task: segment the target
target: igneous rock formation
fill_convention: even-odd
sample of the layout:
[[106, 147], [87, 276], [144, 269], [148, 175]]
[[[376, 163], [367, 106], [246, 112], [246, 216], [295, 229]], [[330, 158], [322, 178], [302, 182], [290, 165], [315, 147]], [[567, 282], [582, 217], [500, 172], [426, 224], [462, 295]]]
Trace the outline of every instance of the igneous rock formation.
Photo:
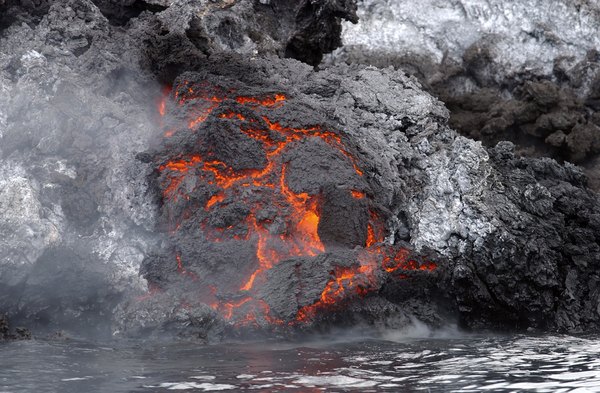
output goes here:
[[[546, 158], [521, 158], [509, 141], [489, 147], [454, 132], [449, 111], [416, 80], [400, 70], [341, 64], [314, 70], [322, 55], [338, 46], [341, 18], [356, 21], [353, 1], [296, 2], [258, 1], [97, 1], [75, 0], [21, 4], [4, 0], [0, 25], [0, 116], [0, 306], [12, 320], [37, 330], [60, 329], [129, 336], [173, 334], [210, 341], [255, 331], [278, 334], [360, 324], [388, 327], [406, 326], [414, 317], [434, 327], [457, 322], [468, 328], [594, 331], [599, 329], [600, 203], [580, 167]], [[531, 82], [529, 94], [543, 94], [544, 82]]]

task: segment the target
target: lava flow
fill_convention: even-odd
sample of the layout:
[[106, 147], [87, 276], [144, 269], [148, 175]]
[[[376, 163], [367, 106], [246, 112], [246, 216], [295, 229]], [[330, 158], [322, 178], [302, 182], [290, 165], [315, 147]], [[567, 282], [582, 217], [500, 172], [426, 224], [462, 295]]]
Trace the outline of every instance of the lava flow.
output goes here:
[[[433, 271], [437, 266], [433, 263], [422, 265], [408, 258], [409, 252], [382, 246], [384, 227], [375, 213], [371, 213], [364, 245], [356, 267], [335, 268], [319, 299], [313, 304], [300, 308], [294, 321], [283, 321], [273, 317], [267, 303], [258, 297], [258, 288], [267, 281], [267, 272], [282, 261], [295, 257], [313, 257], [327, 251], [319, 235], [322, 203], [319, 193], [292, 189], [289, 177], [289, 160], [284, 155], [305, 141], [316, 139], [330, 148], [337, 159], [346, 164], [358, 179], [364, 175], [355, 158], [345, 147], [340, 136], [317, 125], [306, 127], [293, 127], [271, 119], [266, 112], [283, 107], [288, 99], [284, 94], [276, 93], [258, 97], [237, 95], [231, 89], [226, 93], [206, 85], [183, 81], [172, 93], [165, 91], [166, 97], [159, 105], [159, 114], [164, 117], [170, 106], [183, 109], [187, 116], [185, 129], [169, 128], [164, 137], [170, 139], [180, 132], [206, 133], [205, 123], [211, 118], [211, 127], [227, 127], [239, 130], [241, 139], [262, 147], [263, 157], [241, 169], [224, 156], [210, 148], [198, 149], [192, 154], [182, 154], [175, 158], [163, 161], [158, 167], [164, 203], [188, 203], [207, 217], [212, 212], [226, 207], [234, 201], [243, 200], [247, 209], [242, 220], [221, 226], [211, 224], [206, 217], [198, 223], [206, 240], [216, 244], [225, 241], [242, 241], [252, 243], [255, 251], [256, 267], [236, 288], [216, 288], [209, 303], [225, 318], [239, 325], [256, 324], [259, 317], [271, 324], [292, 324], [311, 320], [319, 310], [331, 308], [351, 297], [363, 297], [377, 290], [380, 284], [376, 272], [384, 271], [390, 274], [411, 270]], [[186, 267], [181, 255], [176, 254], [177, 271], [193, 280], [201, 279]], [[189, 193], [200, 184], [205, 185], [209, 194], [201, 204]], [[185, 211], [183, 216], [170, 218], [173, 234], [193, 212]], [[366, 190], [350, 188], [347, 192], [354, 200], [366, 200]], [[276, 214], [268, 215], [266, 207], [276, 210]], [[204, 141], [199, 137], [199, 145]]]
[[397, 272], [396, 278], [403, 279], [408, 278], [409, 271], [432, 271], [437, 268], [437, 264], [430, 261], [419, 262], [415, 259], [410, 258], [411, 252], [407, 249], [381, 245], [382, 237], [376, 245], [362, 250], [358, 258], [360, 265], [352, 268], [339, 268], [334, 271], [334, 277], [327, 284], [320, 297], [315, 303], [301, 308], [296, 315], [296, 320], [302, 322], [310, 321], [318, 312], [333, 309], [354, 298], [362, 298], [379, 289], [381, 283], [377, 273], [381, 269], [389, 274]]

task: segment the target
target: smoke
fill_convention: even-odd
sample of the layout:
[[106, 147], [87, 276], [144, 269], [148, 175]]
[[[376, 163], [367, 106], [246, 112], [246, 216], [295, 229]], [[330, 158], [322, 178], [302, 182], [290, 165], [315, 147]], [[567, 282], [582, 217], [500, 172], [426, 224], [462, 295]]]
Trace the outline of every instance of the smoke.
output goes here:
[[[366, 323], [360, 323], [350, 327], [334, 327], [324, 333], [315, 332], [313, 331], [301, 336], [297, 336], [292, 339], [287, 341], [270, 344], [274, 349], [281, 350], [303, 347], [311, 347], [315, 348], [322, 347], [330, 348], [338, 344], [363, 343], [373, 340], [382, 341], [388, 341], [398, 343], [405, 343], [417, 340], [426, 339], [463, 339], [468, 337], [472, 334], [461, 329], [455, 324], [450, 323], [434, 327], [420, 320], [414, 316], [410, 316], [408, 321], [402, 321], [394, 327], [389, 326], [385, 327], [381, 326], [377, 327]], [[390, 326], [394, 322], [389, 320]]]

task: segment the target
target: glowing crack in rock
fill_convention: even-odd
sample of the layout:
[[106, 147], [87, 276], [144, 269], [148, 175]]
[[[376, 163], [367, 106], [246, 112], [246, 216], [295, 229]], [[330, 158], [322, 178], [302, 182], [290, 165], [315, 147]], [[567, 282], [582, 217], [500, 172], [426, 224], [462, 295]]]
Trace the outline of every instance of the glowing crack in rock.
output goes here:
[[[335, 268], [330, 272], [331, 276], [318, 299], [314, 303], [299, 309], [294, 320], [284, 321], [271, 316], [269, 304], [256, 296], [258, 288], [267, 280], [267, 272], [282, 261], [295, 257], [313, 257], [325, 252], [326, 248], [318, 234], [322, 212], [320, 195], [307, 192], [298, 192], [291, 187], [288, 177], [289, 164], [283, 157], [286, 152], [305, 140], [318, 139], [332, 148], [353, 168], [355, 176], [362, 177], [364, 173], [353, 156], [345, 146], [340, 135], [316, 125], [308, 127], [293, 127], [271, 119], [264, 111], [280, 108], [288, 102], [285, 94], [277, 93], [256, 97], [237, 94], [233, 91], [224, 92], [207, 84], [184, 81], [177, 88], [164, 90], [158, 109], [161, 118], [166, 117], [170, 106], [183, 108], [188, 117], [185, 122], [187, 128], [169, 129], [163, 134], [167, 140], [182, 132], [195, 132], [212, 116], [222, 122], [229, 122], [248, 138], [261, 144], [266, 161], [255, 168], [236, 169], [211, 151], [181, 155], [162, 163], [158, 168], [162, 181], [161, 185], [163, 201], [173, 203], [191, 198], [184, 181], [190, 176], [213, 187], [213, 191], [201, 208], [207, 213], [221, 208], [234, 198], [238, 198], [246, 192], [261, 193], [260, 202], [248, 201], [248, 213], [243, 223], [243, 234], [239, 230], [240, 224], [214, 228], [206, 222], [198, 223], [209, 241], [216, 243], [229, 239], [248, 241], [254, 244], [257, 266], [239, 286], [237, 295], [224, 299], [219, 297], [217, 288], [211, 286], [211, 294], [199, 300], [206, 302], [224, 318], [242, 326], [256, 324], [259, 317], [273, 325], [305, 323], [313, 319], [318, 312], [335, 307], [349, 299], [366, 297], [380, 286], [376, 273], [381, 271], [404, 278], [399, 272], [412, 271], [434, 271], [437, 266], [434, 262], [419, 263], [409, 257], [410, 251], [382, 245], [384, 238], [384, 225], [376, 213], [371, 212], [366, 237], [357, 266]], [[281, 217], [285, 217], [285, 230], [276, 233], [271, 230], [272, 220], [260, 214], [265, 204], [277, 209]], [[178, 273], [192, 280], [203, 279], [185, 268], [181, 255], [175, 255]], [[355, 200], [364, 200], [368, 196], [364, 190], [348, 189], [348, 195]], [[185, 217], [171, 217], [173, 232], [178, 230]], [[240, 110], [231, 110], [233, 101]]]

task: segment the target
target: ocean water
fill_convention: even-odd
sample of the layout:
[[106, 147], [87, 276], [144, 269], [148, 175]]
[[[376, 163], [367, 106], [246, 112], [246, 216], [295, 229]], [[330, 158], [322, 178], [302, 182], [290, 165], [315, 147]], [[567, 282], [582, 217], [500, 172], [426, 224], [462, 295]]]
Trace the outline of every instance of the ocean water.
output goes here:
[[60, 341], [33, 340], [0, 344], [0, 392], [185, 392], [240, 391], [275, 392], [291, 391], [306, 392], [408, 392], [415, 391], [438, 392], [500, 392], [527, 391], [550, 392], [600, 392], [600, 336], [579, 337], [559, 335], [472, 335], [449, 331], [427, 334], [411, 334], [404, 332], [388, 332], [377, 335], [366, 335], [349, 332], [317, 337], [295, 342], [235, 342], [216, 345], [203, 345], [187, 342], [122, 342], [100, 343], [70, 340]]

